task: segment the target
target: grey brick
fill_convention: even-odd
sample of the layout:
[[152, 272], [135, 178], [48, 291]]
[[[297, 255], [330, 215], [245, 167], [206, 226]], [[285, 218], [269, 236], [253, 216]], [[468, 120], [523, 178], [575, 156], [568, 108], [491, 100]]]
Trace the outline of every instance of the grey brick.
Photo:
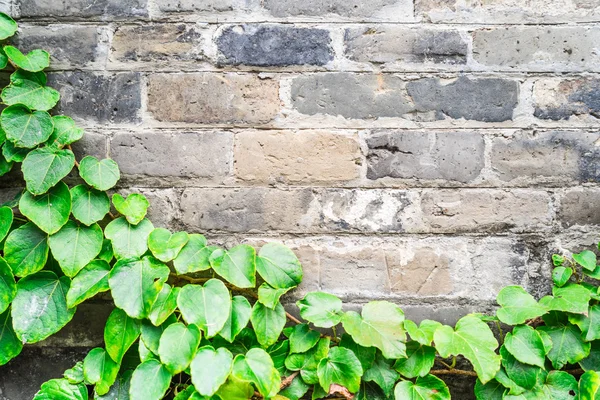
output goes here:
[[438, 30], [414, 29], [388, 25], [378, 25], [380, 26], [347, 29], [345, 33], [345, 54], [350, 60], [380, 64], [407, 63], [465, 64], [469, 46], [457, 30], [450, 30], [442, 31]]
[[461, 118], [486, 122], [500, 122], [512, 119], [513, 112], [518, 102], [519, 82], [503, 79], [491, 78], [471, 79], [465, 76], [460, 76], [457, 80], [449, 84], [442, 84], [438, 79], [427, 78], [407, 83], [408, 92], [414, 101], [418, 112], [435, 111], [441, 120], [446, 116], [456, 119]]
[[[287, 0], [264, 0], [264, 7], [277, 17], [304, 16], [321, 16], [331, 14], [347, 17], [362, 18], [368, 18], [377, 15], [383, 8], [400, 4], [406, 7], [408, 12], [408, 2], [395, 0], [374, 0], [370, 1], [352, 0], [307, 0], [303, 1]], [[406, 19], [409, 15], [396, 15], [395, 18], [400, 19]]]
[[525, 184], [538, 183], [549, 183], [554, 184], [578, 182], [600, 182], [600, 168], [597, 161], [600, 156], [600, 149], [596, 146], [600, 136], [597, 132], [573, 131], [550, 131], [532, 133], [522, 132], [510, 137], [493, 138], [491, 156], [491, 166], [502, 181]]
[[325, 65], [333, 59], [330, 36], [328, 30], [309, 28], [298, 28], [286, 25], [239, 25], [226, 27], [216, 41], [218, 47], [224, 58], [223, 63], [236, 65], [273, 66], [304, 65]]
[[180, 178], [190, 178], [221, 179], [229, 175], [232, 161], [233, 137], [232, 132], [222, 131], [214, 131], [196, 132], [184, 131], [180, 132], [117, 133], [111, 141], [111, 155], [118, 163], [122, 173], [133, 180], [148, 177], [160, 178], [169, 177], [172, 183], [176, 181], [186, 181]]
[[51, 56], [51, 66], [54, 68], [77, 67], [85, 67], [97, 63], [102, 63], [106, 58], [106, 49], [102, 48], [102, 32], [101, 28], [92, 26], [77, 26], [51, 25], [49, 26], [26, 26], [21, 28], [21, 31], [16, 38], [16, 45], [24, 52], [28, 52], [34, 49], [39, 48], [48, 51]]
[[159, 10], [163, 12], [201, 12], [205, 11], [214, 12], [219, 12], [232, 11], [236, 9], [242, 9], [246, 8], [246, 0], [155, 0]]
[[72, 144], [72, 148], [77, 160], [89, 155], [99, 158], [105, 158], [108, 153], [108, 140], [107, 136], [103, 134], [86, 131], [82, 139]]
[[368, 146], [367, 161], [368, 165], [367, 178], [376, 179], [387, 177], [406, 179], [431, 180], [443, 180], [467, 183], [477, 178], [484, 166], [484, 154], [485, 146], [483, 136], [477, 133], [467, 132], [451, 132], [429, 133], [398, 131], [382, 131], [368, 136], [366, 141]]
[[597, 119], [600, 115], [600, 80], [589, 78], [578, 78], [574, 79], [559, 80], [555, 79], [541, 80], [536, 81], [534, 85], [534, 90], [535, 110], [534, 115], [538, 118], [548, 120], [559, 120], [568, 119], [573, 116], [591, 116]]
[[567, 191], [560, 196], [560, 207], [557, 213], [558, 219], [564, 227], [579, 226], [596, 226], [600, 225], [600, 214], [597, 207], [600, 201], [600, 190], [593, 188], [574, 188]]
[[121, 0], [16, 0], [16, 4], [19, 8], [21, 17], [37, 17], [48, 18], [53, 17], [57, 18], [72, 17], [84, 19], [97, 17], [108, 20], [119, 19], [124, 19], [136, 17], [148, 17], [147, 0], [129, 0], [125, 1]]
[[51, 74], [48, 78], [48, 84], [59, 90], [61, 94], [61, 99], [57, 111], [78, 119], [89, 119], [103, 123], [133, 123], [139, 121], [139, 111], [141, 106], [140, 77], [138, 73], [121, 73], [113, 75], [100, 75], [90, 72], [77, 71]]
[[148, 188], [128, 188], [126, 189], [119, 189], [118, 192], [125, 197], [131, 193], [139, 193], [145, 195], [150, 204], [147, 214], [147, 218], [150, 219], [155, 227], [161, 227], [173, 230], [178, 230], [179, 204], [180, 193], [174, 189]]

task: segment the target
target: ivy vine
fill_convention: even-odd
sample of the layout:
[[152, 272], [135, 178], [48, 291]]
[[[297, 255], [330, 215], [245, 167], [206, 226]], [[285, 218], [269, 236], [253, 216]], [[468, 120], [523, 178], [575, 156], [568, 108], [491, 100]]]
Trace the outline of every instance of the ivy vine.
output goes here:
[[[60, 378], [43, 383], [34, 400], [138, 399], [223, 400], [324, 398], [449, 400], [450, 392], [440, 376], [461, 375], [476, 378], [475, 395], [480, 400], [596, 400], [600, 399], [600, 267], [592, 250], [566, 257], [555, 255], [552, 294], [537, 301], [520, 286], [507, 286], [498, 294], [496, 315], [471, 314], [460, 319], [454, 328], [428, 319], [418, 324], [406, 319], [400, 307], [387, 301], [373, 301], [364, 306], [361, 313], [343, 310], [342, 300], [330, 294], [315, 291], [297, 302], [301, 320], [286, 312], [279, 299], [302, 282], [302, 267], [293, 252], [278, 243], [265, 244], [259, 251], [245, 244], [227, 250], [208, 244], [204, 236], [156, 228], [145, 216], [150, 203], [141, 194], [107, 196], [119, 179], [119, 168], [113, 160], [87, 156], [77, 162], [70, 146], [85, 134], [69, 117], [47, 113], [59, 102], [60, 93], [46, 85], [45, 68], [49, 66], [49, 53], [37, 49], [25, 54], [9, 44], [0, 48], [0, 67], [14, 70], [0, 96], [6, 107], [0, 115], [0, 176], [19, 164], [27, 187], [18, 197], [0, 208], [0, 366], [18, 356], [24, 345], [41, 341], [60, 331], [72, 318], [79, 304], [103, 292], [109, 292], [115, 306], [106, 323], [103, 348], [96, 348]], [[8, 16], [0, 13], [0, 41], [14, 36], [18, 25]], [[82, 183], [70, 188], [63, 180], [75, 169]], [[456, 368], [467, 360], [473, 369]]]

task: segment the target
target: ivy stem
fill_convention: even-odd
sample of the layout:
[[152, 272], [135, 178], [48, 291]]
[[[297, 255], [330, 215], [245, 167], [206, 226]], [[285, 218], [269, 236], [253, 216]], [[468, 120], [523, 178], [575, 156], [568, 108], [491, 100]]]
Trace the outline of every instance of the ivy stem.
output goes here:
[[437, 360], [438, 362], [450, 370], [454, 369], [453, 368], [453, 367], [442, 360]]
[[[80, 165], [78, 161], [75, 159], [75, 165], [79, 170]], [[70, 150], [72, 153], [73, 151], [71, 146], [70, 144], [66, 146], [68, 150]]]
[[455, 369], [455, 365], [456, 367], [457, 360], [456, 356], [453, 356], [451, 366], [450, 364], [450, 369]]
[[281, 383], [280, 390], [282, 390], [289, 386], [299, 373], [299, 371], [296, 371], [289, 376], [284, 379]]
[[499, 336], [501, 340], [501, 344], [504, 343], [504, 334], [502, 329], [501, 324], [499, 320], [496, 320], [495, 322], [498, 330], [499, 332]]
[[456, 369], [452, 369], [450, 370], [430, 370], [429, 373], [433, 375], [461, 375], [466, 376], [477, 377], [477, 373], [473, 371], [460, 370]]
[[338, 338], [336, 327], [337, 326], [333, 326], [332, 329], [333, 334], [333, 338], [334, 338], [336, 342]]

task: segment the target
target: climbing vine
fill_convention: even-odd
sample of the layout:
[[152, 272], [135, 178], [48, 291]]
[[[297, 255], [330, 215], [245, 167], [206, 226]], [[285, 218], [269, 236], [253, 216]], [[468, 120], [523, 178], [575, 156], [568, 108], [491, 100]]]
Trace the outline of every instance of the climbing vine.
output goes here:
[[[440, 377], [461, 375], [476, 378], [475, 395], [482, 400], [600, 399], [600, 296], [598, 286], [600, 272], [595, 253], [589, 250], [569, 257], [554, 255], [553, 293], [537, 301], [520, 286], [505, 287], [497, 297], [499, 307], [495, 315], [470, 314], [460, 319], [454, 328], [428, 319], [418, 324], [406, 319], [400, 307], [384, 300], [367, 303], [360, 312], [344, 311], [342, 301], [329, 293], [310, 293], [297, 303], [300, 319], [288, 314], [279, 299], [302, 282], [302, 266], [292, 251], [277, 242], [264, 245], [258, 252], [248, 244], [225, 249], [210, 245], [202, 235], [156, 228], [145, 216], [150, 203], [142, 194], [107, 195], [120, 179], [119, 167], [113, 160], [87, 156], [77, 162], [70, 146], [85, 134], [70, 117], [47, 113], [59, 102], [60, 93], [46, 85], [45, 68], [49, 66], [49, 54], [41, 49], [24, 54], [10, 44], [0, 48], [0, 67], [13, 71], [0, 96], [5, 107], [0, 115], [0, 176], [19, 165], [27, 188], [0, 209], [0, 366], [17, 357], [25, 344], [37, 343], [60, 331], [73, 318], [79, 304], [101, 293], [109, 293], [115, 306], [106, 323], [103, 348], [95, 348], [61, 378], [44, 382], [34, 399], [83, 400], [87, 399], [150, 400], [173, 398], [179, 400], [316, 399], [331, 397], [350, 399], [450, 399], [449, 389]], [[17, 25], [8, 15], [0, 14], [0, 40], [6, 40], [16, 33]], [[64, 180], [72, 172], [80, 177], [80, 184], [70, 188]], [[472, 369], [457, 368], [470, 363]]]

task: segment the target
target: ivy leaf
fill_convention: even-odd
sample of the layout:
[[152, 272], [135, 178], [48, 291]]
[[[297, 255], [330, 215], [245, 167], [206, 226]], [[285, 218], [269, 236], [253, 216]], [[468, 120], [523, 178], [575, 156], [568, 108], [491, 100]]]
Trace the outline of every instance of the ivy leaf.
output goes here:
[[68, 309], [66, 302], [66, 294], [69, 289], [70, 280], [66, 277], [59, 278], [51, 271], [42, 271], [21, 279], [17, 284], [18, 290], [12, 305], [13, 326], [16, 333], [23, 343], [35, 343], [43, 340], [62, 329], [72, 318], [75, 312], [75, 308]]
[[348, 389], [351, 393], [355, 393], [359, 391], [361, 378], [363, 374], [361, 363], [353, 352], [347, 348], [339, 347], [335, 347], [330, 349], [328, 357], [321, 360], [318, 366], [318, 377], [321, 387], [328, 393], [332, 384], [338, 384]]
[[148, 250], [147, 244], [147, 240], [150, 233], [154, 228], [151, 222], [146, 219], [142, 220], [138, 225], [130, 225], [123, 216], [114, 220], [107, 225], [104, 232], [105, 237], [111, 240], [112, 245], [115, 256], [119, 259], [135, 258], [140, 257]]
[[112, 201], [115, 208], [119, 213], [126, 217], [127, 221], [131, 224], [135, 225], [142, 221], [145, 217], [149, 206], [149, 202], [144, 195], [135, 193], [129, 194], [125, 200], [124, 197], [117, 193], [112, 195]]
[[286, 323], [286, 315], [283, 306], [279, 303], [273, 310], [266, 307], [258, 302], [253, 306], [251, 317], [250, 319], [258, 340], [262, 347], [267, 347], [273, 345], [278, 339]]
[[579, 395], [578, 399], [583, 400], [600, 400], [600, 375], [595, 371], [586, 371], [581, 377], [579, 383]]
[[5, 260], [10, 266], [15, 276], [20, 277], [24, 277], [40, 271], [46, 263], [48, 256], [48, 248], [46, 235], [33, 224], [30, 222], [10, 232], [6, 240], [4, 246], [4, 256]]
[[111, 358], [105, 350], [101, 348], [93, 348], [84, 359], [83, 367], [83, 371], [86, 382], [95, 386], [96, 394], [103, 395], [109, 392], [110, 388], [116, 380], [119, 371], [120, 365], [111, 359]]
[[201, 333], [195, 325], [191, 325], [187, 326], [182, 323], [178, 322], [168, 326], [163, 333], [160, 339], [160, 344], [158, 350], [158, 354], [162, 362], [172, 374], [176, 374], [185, 371], [192, 361], [200, 343], [201, 337]]
[[36, 72], [41, 71], [49, 66], [50, 60], [49, 53], [43, 50], [35, 49], [24, 55], [20, 50], [13, 46], [4, 46], [3, 49], [6, 54], [12, 62], [14, 64], [18, 67], [27, 71]]
[[172, 287], [165, 283], [150, 311], [149, 318], [153, 325], [158, 326], [164, 323], [174, 312], [177, 306], [177, 299], [180, 289], [179, 287]]
[[192, 362], [191, 369], [191, 376], [193, 384], [198, 393], [204, 396], [211, 396], [217, 392], [221, 386], [225, 383], [231, 372], [233, 365], [233, 356], [230, 351], [224, 348], [220, 348], [216, 350], [210, 346], [204, 346], [198, 350]]
[[570, 284], [563, 287], [553, 287], [553, 296], [546, 296], [540, 300], [540, 305], [546, 306], [549, 310], [570, 312], [571, 313], [587, 314], [589, 302], [591, 298], [590, 292], [582, 286], [577, 284]]
[[434, 365], [436, 351], [433, 347], [414, 341], [407, 342], [407, 357], [398, 359], [393, 367], [404, 376], [408, 378], [425, 377]]
[[94, 397], [94, 399], [99, 400], [129, 400], [129, 392], [131, 377], [133, 371], [125, 371], [122, 375], [118, 376], [116, 381], [114, 385], [110, 388], [109, 392], [104, 395], [99, 395]]
[[115, 185], [120, 178], [120, 173], [117, 163], [111, 159], [103, 159], [99, 161], [97, 158], [90, 156], [86, 156], [80, 161], [79, 172], [81, 177], [87, 184], [100, 191], [105, 191], [115, 186]]
[[229, 317], [224, 326], [218, 334], [230, 343], [232, 343], [239, 333], [247, 326], [251, 316], [252, 308], [250, 304], [246, 298], [242, 296], [234, 296], [232, 300], [232, 305]]
[[178, 306], [185, 321], [189, 324], [194, 324], [204, 331], [207, 338], [213, 337], [222, 330], [229, 317], [232, 303], [229, 290], [220, 280], [214, 279], [209, 279], [204, 286], [196, 285], [186, 285], [180, 291], [177, 301]]
[[[60, 93], [56, 90], [43, 84], [36, 78], [34, 73], [18, 70], [11, 75], [10, 84], [3, 89], [1, 93], [2, 101], [7, 105], [21, 104], [31, 109], [45, 111], [52, 109], [57, 104], [60, 99]], [[43, 72], [38, 73], [43, 75]]]
[[284, 341], [279, 341], [274, 344], [266, 349], [268, 353], [272, 359], [275, 367], [282, 376], [285, 376], [288, 372], [285, 366], [285, 360], [289, 354], [290, 344], [290, 340], [282, 340]]
[[24, 192], [19, 203], [19, 209], [21, 213], [32, 221], [43, 231], [50, 235], [57, 232], [67, 223], [71, 210], [71, 195], [68, 187], [64, 182], [60, 182], [43, 195], [35, 196], [27, 191]]
[[256, 259], [256, 268], [261, 277], [272, 287], [282, 289], [295, 287], [301, 283], [303, 275], [301, 264], [294, 253], [289, 248], [277, 243], [268, 243], [262, 247]]
[[362, 312], [362, 316], [355, 312], [351, 311], [343, 315], [342, 322], [344, 328], [348, 334], [350, 334], [355, 342], [362, 346], [369, 347], [373, 346], [381, 350], [385, 357], [390, 359], [406, 357], [406, 348], [405, 343], [406, 335], [403, 327], [404, 315], [403, 311], [396, 305], [386, 301], [373, 301], [364, 306]]
[[377, 354], [375, 361], [371, 368], [364, 372], [363, 380], [375, 382], [384, 392], [387, 396], [391, 396], [396, 382], [397, 382], [400, 376], [395, 370], [391, 368], [393, 361], [389, 361], [380, 354]]
[[272, 287], [266, 283], [262, 283], [258, 290], [258, 301], [264, 305], [269, 308], [274, 309], [279, 302], [282, 295], [286, 294], [292, 288], [282, 289], [277, 289]]
[[88, 400], [88, 396], [87, 387], [83, 383], [75, 385], [71, 384], [65, 379], [52, 379], [42, 384], [40, 389], [32, 400]]
[[352, 350], [359, 360], [360, 361], [364, 371], [368, 370], [373, 364], [375, 360], [376, 354], [377, 349], [373, 347], [364, 347], [359, 345], [353, 341], [351, 336], [345, 333], [344, 333], [339, 344], [340, 347], [344, 347]]
[[148, 235], [148, 247], [156, 258], [164, 262], [168, 262], [174, 259], [189, 240], [187, 232], [179, 232], [172, 234], [166, 229], [162, 228], [156, 228]]
[[475, 395], [477, 400], [503, 400], [506, 389], [502, 384], [495, 380], [493, 380], [484, 385], [479, 379], [477, 379], [474, 390]]
[[267, 398], [275, 396], [279, 392], [280, 386], [280, 374], [274, 366], [273, 362], [269, 355], [263, 349], [257, 348], [253, 348], [244, 355], [239, 355], [235, 357], [232, 374], [237, 379], [254, 384], [263, 397]]
[[28, 148], [32, 148], [48, 140], [53, 131], [54, 126], [51, 116], [45, 111], [33, 111], [21, 104], [14, 104], [4, 109], [0, 115], [0, 122], [8, 140], [14, 143], [17, 147]]
[[545, 360], [547, 352], [544, 345], [543, 340], [539, 333], [532, 328], [531, 327], [522, 325], [515, 327], [512, 333], [508, 332], [505, 337], [504, 345], [507, 351], [509, 352], [519, 361], [526, 364], [538, 366], [544, 369]]
[[16, 295], [17, 291], [17, 287], [15, 279], [12, 271], [10, 267], [6, 261], [0, 256], [0, 314], [4, 313], [5, 309], [6, 311]]
[[207, 270], [210, 268], [209, 256], [219, 247], [213, 246], [207, 246], [207, 241], [204, 236], [197, 234], [191, 234], [187, 243], [179, 253], [173, 262], [174, 267], [178, 274], [185, 274]]
[[17, 24], [11, 17], [4, 13], [0, 13], [0, 40], [4, 40], [14, 35], [18, 28]]
[[129, 394], [131, 400], [158, 400], [164, 397], [170, 385], [172, 376], [166, 368], [159, 361], [152, 359], [139, 365], [134, 372], [131, 379]]
[[437, 321], [427, 320], [422, 320], [419, 328], [414, 322], [409, 320], [404, 320], [404, 327], [412, 339], [426, 346], [430, 346], [433, 340], [434, 332], [443, 325]]
[[528, 293], [521, 286], [507, 286], [500, 291], [497, 297], [497, 302], [502, 308], [498, 309], [496, 314], [500, 321], [508, 325], [517, 325], [525, 323], [528, 320], [542, 316], [548, 312], [548, 308], [544, 305], [540, 304]]
[[27, 154], [22, 164], [22, 170], [28, 191], [35, 195], [41, 195], [57, 184], [61, 180], [69, 174], [73, 167], [75, 162], [75, 158], [72, 152], [68, 149], [62, 150], [54, 150], [47, 148], [38, 148]]
[[300, 376], [296, 376], [288, 386], [279, 392], [279, 396], [280, 395], [291, 400], [300, 400], [309, 390], [310, 386], [305, 383]]
[[72, 214], [76, 219], [85, 225], [89, 226], [103, 219], [110, 210], [110, 204], [108, 196], [105, 192], [98, 191], [85, 185], [79, 185], [74, 187], [70, 190], [72, 201]]
[[16, 147], [11, 141], [6, 141], [2, 147], [2, 155], [8, 163], [16, 162], [22, 162], [31, 149]]
[[141, 259], [135, 259], [119, 260], [113, 268], [109, 276], [109, 284], [114, 301], [116, 306], [124, 310], [130, 317], [139, 319], [147, 317], [163, 286], [167, 280], [170, 272], [169, 268], [152, 257], [147, 256]]
[[[218, 389], [217, 395], [220, 399], [235, 400], [246, 400], [252, 398], [254, 394], [254, 389], [250, 383], [242, 381], [232, 376], [230, 376], [225, 383]], [[200, 400], [198, 399], [192, 399], [195, 400]]]
[[170, 316], [164, 323], [159, 326], [155, 326], [147, 320], [142, 320], [141, 331], [141, 341], [143, 341], [148, 350], [157, 355], [158, 355], [160, 343], [160, 340], [165, 330], [171, 325], [177, 322], [177, 318], [174, 316]]
[[58, 149], [75, 142], [83, 138], [84, 130], [76, 125], [72, 118], [60, 115], [58, 116], [53, 116], [52, 119], [54, 124], [54, 128], [52, 133], [46, 144], [47, 147]]
[[74, 307], [99, 293], [108, 291], [109, 289], [108, 277], [111, 269], [108, 263], [103, 260], [94, 260], [84, 267], [72, 280], [71, 285], [66, 297], [67, 301], [67, 306], [70, 308]]
[[256, 284], [256, 256], [255, 249], [247, 245], [239, 245], [227, 251], [220, 249], [215, 250], [209, 258], [210, 263], [214, 271], [236, 287], [243, 288], [253, 288]]
[[23, 346], [22, 342], [19, 339], [14, 332], [10, 310], [8, 310], [1, 314], [0, 315], [0, 366], [4, 365], [21, 353]]
[[571, 321], [576, 324], [577, 324], [582, 331], [584, 340], [587, 342], [590, 342], [594, 340], [600, 339], [600, 305], [589, 306], [588, 316], [579, 315], [575, 315], [569, 316], [570, 320], [575, 319], [579, 321]]
[[294, 326], [291, 335], [289, 336], [290, 350], [291, 353], [302, 353], [307, 351], [314, 347], [319, 341], [321, 336], [319, 332], [310, 329], [309, 324], [299, 324]]
[[109, 264], [111, 262], [114, 256], [111, 241], [108, 239], [104, 239], [102, 249], [100, 253], [97, 257], [99, 259], [105, 261]]
[[545, 376], [547, 377], [532, 389], [523, 393], [519, 396], [505, 396], [505, 400], [514, 399], [512, 400], [529, 399], [543, 399], [570, 400], [574, 398], [570, 393], [577, 390], [577, 382], [573, 376], [563, 371], [552, 371]]
[[408, 381], [402, 381], [397, 384], [394, 393], [397, 400], [403, 399], [420, 400], [450, 400], [450, 393], [445, 383], [440, 379], [432, 375], [428, 375], [426, 376], [417, 378], [415, 383]]
[[596, 267], [596, 256], [593, 252], [588, 250], [584, 250], [583, 252], [576, 254], [571, 255], [575, 261], [585, 269], [589, 271], [593, 271]]
[[543, 381], [545, 372], [542, 368], [535, 366], [522, 363], [517, 360], [512, 354], [508, 352], [505, 346], [500, 347], [500, 354], [502, 358], [502, 364], [509, 379], [522, 388], [527, 389], [531, 389], [535, 387], [539, 380]]
[[553, 269], [552, 277], [553, 281], [556, 286], [561, 287], [565, 285], [569, 280], [573, 273], [573, 271], [571, 268], [567, 268], [560, 266], [562, 267], [557, 267]]
[[120, 364], [125, 354], [128, 350], [138, 338], [140, 336], [141, 326], [139, 321], [130, 317], [122, 310], [117, 308], [112, 311], [107, 320], [104, 332], [104, 338], [107, 352], [114, 361]]
[[0, 157], [0, 176], [2, 176], [6, 174], [11, 171], [14, 164], [13, 162], [9, 162], [7, 161], [2, 157]]
[[58, 232], [48, 238], [48, 242], [53, 255], [58, 262], [63, 272], [69, 277], [74, 277], [78, 272], [95, 258], [101, 252], [103, 241], [103, 236], [101, 228], [96, 224], [89, 226], [79, 225], [73, 221], [68, 221]]
[[[386, 396], [380, 388], [376, 384], [372, 382], [368, 382], [363, 380], [361, 383], [360, 391], [355, 395], [354, 400], [391, 400], [393, 397]], [[320, 391], [323, 388], [318, 387]]]
[[443, 326], [437, 329], [434, 334], [434, 340], [438, 351], [441, 356], [446, 358], [452, 355], [462, 355], [468, 359], [472, 364], [482, 383], [486, 383], [494, 378], [500, 367], [501, 358], [495, 353], [498, 343], [489, 327], [477, 317], [472, 315], [468, 315], [458, 320], [455, 330], [448, 326]]
[[74, 384], [82, 383], [84, 380], [83, 366], [83, 362], [79, 361], [71, 368], [65, 371], [63, 375], [64, 377], [69, 383]]
[[551, 337], [553, 345], [547, 356], [551, 361], [554, 368], [559, 369], [563, 368], [567, 363], [574, 364], [588, 356], [590, 352], [590, 343], [584, 342], [581, 332], [578, 328], [572, 325], [564, 325], [560, 326], [543, 326], [536, 329], [546, 333]]
[[0, 242], [4, 240], [8, 233], [13, 222], [14, 218], [12, 208], [5, 206], [0, 207]]
[[340, 323], [342, 318], [342, 302], [337, 296], [322, 292], [310, 292], [303, 299], [297, 302], [297, 306], [299, 307], [301, 317], [306, 320], [313, 323], [317, 327], [326, 328], [330, 328]]
[[298, 353], [291, 354], [286, 358], [285, 363], [286, 368], [293, 371], [300, 371], [302, 378], [309, 385], [318, 384], [317, 368], [321, 360], [328, 356], [330, 348], [330, 338], [321, 338], [318, 344], [306, 353]]

